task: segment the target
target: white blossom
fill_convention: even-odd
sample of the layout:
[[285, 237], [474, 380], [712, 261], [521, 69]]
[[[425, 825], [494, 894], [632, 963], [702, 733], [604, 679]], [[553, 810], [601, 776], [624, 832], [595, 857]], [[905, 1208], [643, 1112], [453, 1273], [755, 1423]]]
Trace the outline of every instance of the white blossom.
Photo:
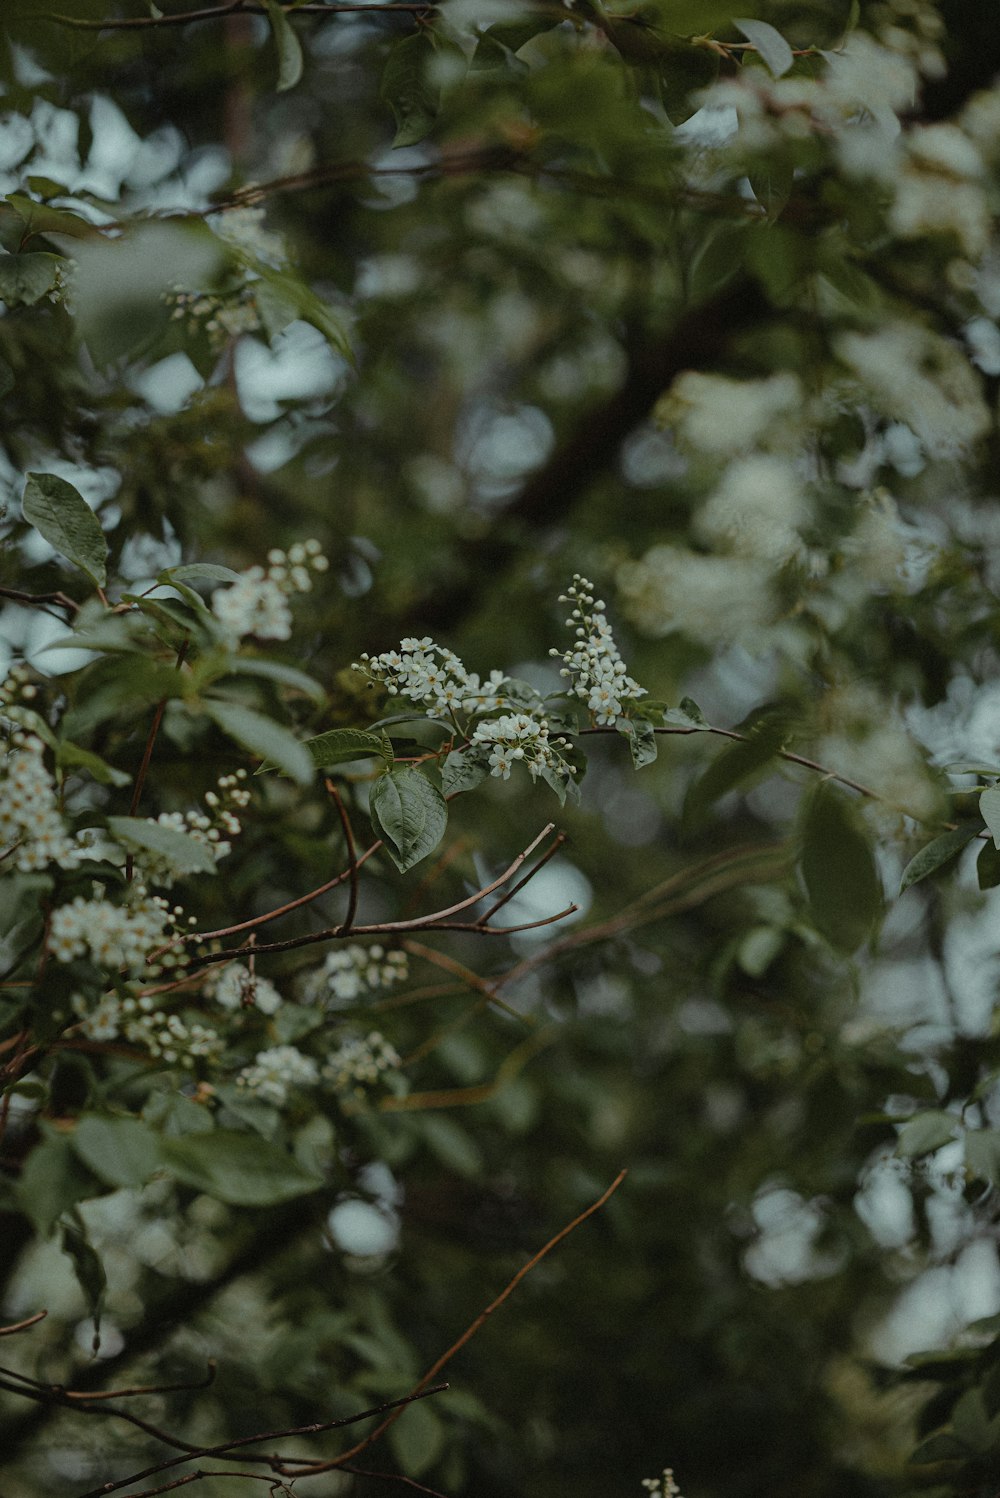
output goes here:
[[640, 560], [621, 564], [616, 575], [624, 611], [640, 630], [655, 639], [680, 631], [696, 639], [717, 642], [758, 637], [763, 626], [772, 620], [776, 609], [770, 586], [773, 568], [757, 559], [707, 556], [667, 544], [651, 547]]
[[218, 620], [224, 640], [234, 649], [243, 637], [284, 640], [290, 638], [292, 621], [289, 600], [294, 594], [308, 592], [312, 585], [311, 573], [327, 571], [328, 562], [316, 540], [292, 545], [287, 554], [277, 548], [268, 553], [268, 569], [255, 565], [246, 570], [228, 587], [214, 590], [211, 600], [212, 610]]
[[798, 530], [808, 517], [801, 486], [790, 463], [779, 457], [757, 453], [731, 463], [717, 488], [697, 516], [696, 529], [702, 537], [740, 556], [759, 559], [778, 565], [803, 558], [806, 552]]
[[378, 1083], [386, 1072], [398, 1069], [401, 1064], [401, 1059], [393, 1046], [380, 1032], [372, 1030], [365, 1037], [353, 1036], [345, 1038], [335, 1052], [331, 1054], [322, 1069], [323, 1078], [331, 1084], [335, 1091], [346, 1092], [361, 1098], [365, 1089]]
[[778, 373], [765, 380], [739, 381], [712, 374], [687, 370], [676, 379], [667, 397], [659, 403], [656, 413], [658, 420], [675, 428], [679, 440], [703, 453], [722, 456], [736, 455], [773, 433], [786, 440], [789, 429], [796, 430], [789, 417], [802, 407], [803, 394], [799, 380], [789, 372]]
[[291, 1045], [280, 1045], [257, 1053], [254, 1063], [242, 1069], [237, 1078], [237, 1085], [250, 1091], [261, 1100], [281, 1107], [286, 1103], [291, 1089], [314, 1085], [319, 1080], [319, 1068], [317, 1062]]
[[390, 987], [408, 977], [408, 958], [404, 951], [397, 949], [386, 950], [378, 943], [365, 947], [357, 942], [330, 952], [319, 967], [309, 971], [299, 980], [299, 994], [302, 1002], [341, 1005], [348, 1004]]
[[249, 970], [239, 963], [232, 962], [216, 970], [204, 983], [204, 992], [222, 1008], [231, 1011], [255, 1008], [265, 1015], [273, 1015], [282, 1003], [281, 995], [269, 980]]
[[133, 885], [130, 889], [131, 904], [117, 905], [106, 899], [87, 899], [80, 894], [71, 902], [59, 906], [52, 912], [49, 935], [49, 951], [59, 961], [68, 962], [85, 955], [104, 970], [146, 971], [148, 953], [163, 940], [173, 913], [162, 898], [148, 895], [143, 885]]
[[33, 735], [17, 730], [11, 735], [9, 752], [0, 760], [0, 847], [16, 845], [13, 863], [22, 873], [40, 870], [55, 862], [67, 870], [75, 868], [86, 855], [86, 851], [79, 841], [68, 833], [58, 807], [55, 782], [44, 761], [45, 747], [41, 740]]
[[604, 600], [596, 599], [592, 591], [594, 584], [579, 574], [575, 574], [567, 595], [561, 595], [559, 601], [573, 603], [573, 609], [566, 625], [574, 629], [576, 644], [564, 653], [550, 651], [563, 662], [560, 674], [568, 680], [570, 693], [584, 700], [598, 725], [610, 725], [647, 691], [629, 675], [615, 642], [605, 612]]

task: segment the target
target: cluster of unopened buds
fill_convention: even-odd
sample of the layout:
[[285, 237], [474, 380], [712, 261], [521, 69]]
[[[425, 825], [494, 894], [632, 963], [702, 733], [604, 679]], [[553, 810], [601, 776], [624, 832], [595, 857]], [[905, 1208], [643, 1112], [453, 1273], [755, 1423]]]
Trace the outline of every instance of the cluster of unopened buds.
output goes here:
[[672, 1468], [665, 1468], [659, 1478], [642, 1479], [641, 1484], [653, 1498], [681, 1498], [680, 1490], [674, 1479]]
[[289, 598], [310, 591], [314, 574], [325, 572], [329, 564], [318, 541], [311, 539], [292, 545], [288, 550], [272, 549], [268, 554], [266, 568], [255, 565], [246, 570], [229, 586], [215, 590], [212, 595], [211, 606], [226, 642], [235, 647], [245, 637], [284, 640], [290, 638], [292, 625]]
[[604, 611], [606, 604], [592, 594], [593, 583], [579, 574], [575, 574], [567, 594], [559, 596], [559, 602], [574, 604], [566, 623], [575, 633], [578, 643], [565, 653], [552, 649], [550, 655], [563, 661], [560, 675], [569, 680], [571, 693], [584, 701], [599, 725], [613, 725], [627, 705], [647, 693], [629, 674], [616, 645]]
[[289, 1092], [293, 1089], [314, 1085], [319, 1079], [319, 1068], [317, 1062], [291, 1045], [285, 1044], [258, 1052], [253, 1063], [242, 1070], [237, 1078], [237, 1086], [247, 1090], [260, 1100], [281, 1107], [288, 1101]]
[[223, 344], [227, 338], [260, 330], [262, 325], [253, 286], [245, 283], [228, 295], [215, 292], [190, 292], [177, 288], [168, 292], [164, 297], [171, 309], [171, 319], [186, 321], [193, 331], [207, 333], [213, 346]]
[[399, 1069], [402, 1059], [389, 1041], [379, 1031], [371, 1031], [364, 1037], [355, 1036], [345, 1038], [323, 1066], [322, 1075], [335, 1091], [348, 1093], [357, 1098], [363, 1097], [365, 1089], [378, 1083], [387, 1072]]

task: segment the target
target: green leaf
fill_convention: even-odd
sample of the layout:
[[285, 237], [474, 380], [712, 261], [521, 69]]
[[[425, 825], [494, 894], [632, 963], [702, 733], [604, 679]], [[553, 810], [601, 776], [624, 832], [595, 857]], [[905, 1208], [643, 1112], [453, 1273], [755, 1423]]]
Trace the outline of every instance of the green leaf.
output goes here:
[[983, 890], [992, 889], [1000, 885], [1000, 852], [991, 842], [984, 842], [977, 859], [977, 876], [979, 888]]
[[328, 731], [303, 742], [317, 768], [324, 769], [340, 764], [371, 757], [381, 758], [388, 767], [393, 764], [393, 751], [391, 741], [385, 733], [376, 733], [350, 728]]
[[67, 769], [78, 769], [86, 771], [92, 778], [100, 783], [121, 787], [130, 783], [132, 778], [128, 773], [119, 770], [110, 765], [98, 755], [68, 740], [63, 740], [56, 745], [56, 760], [59, 765]]
[[802, 872], [816, 929], [835, 947], [846, 953], [853, 952], [870, 934], [883, 909], [881, 886], [865, 830], [846, 796], [831, 785], [821, 784], [808, 802], [802, 828]]
[[60, 257], [50, 253], [36, 252], [6, 255], [0, 258], [0, 300], [10, 307], [34, 305], [57, 285], [60, 267], [65, 263]]
[[70, 1219], [62, 1225], [62, 1249], [72, 1261], [77, 1280], [85, 1297], [87, 1308], [94, 1323], [93, 1350], [98, 1351], [100, 1344], [100, 1317], [107, 1286], [107, 1280], [103, 1264], [88, 1238], [84, 1224], [75, 1210]]
[[326, 693], [320, 683], [300, 670], [280, 662], [248, 656], [234, 655], [228, 657], [226, 674], [249, 676], [271, 680], [302, 692], [316, 702], [325, 701]]
[[[699, 820], [717, 800], [759, 772], [774, 759], [788, 737], [790, 725], [787, 713], [779, 708], [762, 709], [742, 725], [743, 739], [729, 744], [720, 752], [702, 775], [689, 789], [685, 802], [685, 819]], [[667, 714], [669, 721], [675, 721], [674, 714]]]
[[773, 154], [766, 159], [754, 165], [748, 172], [748, 180], [756, 198], [770, 221], [776, 219], [789, 199], [794, 183], [794, 167], [790, 157]]
[[53, 547], [90, 577], [98, 586], [103, 587], [107, 582], [106, 564], [108, 549], [98, 518], [73, 485], [53, 473], [28, 473], [22, 503], [23, 516]]
[[201, 841], [173, 827], [164, 826], [154, 820], [125, 816], [108, 817], [108, 827], [117, 839], [129, 848], [148, 851], [161, 855], [178, 875], [216, 872], [216, 863], [209, 848]]
[[393, 147], [411, 146], [422, 141], [434, 126], [439, 112], [439, 90], [427, 81], [428, 64], [435, 53], [432, 34], [424, 28], [394, 44], [383, 71], [379, 97], [392, 109], [397, 127], [392, 143]]
[[302, 48], [281, 4], [276, 0], [264, 0], [278, 56], [278, 71], [277, 92], [292, 89], [300, 80], [303, 69], [303, 59]]
[[134, 1118], [109, 1118], [90, 1114], [81, 1118], [71, 1136], [72, 1146], [79, 1159], [105, 1184], [114, 1187], [142, 1187], [163, 1164], [157, 1137], [144, 1123]]
[[5, 201], [24, 222], [30, 234], [54, 234], [83, 239], [100, 238], [100, 230], [81, 216], [63, 208], [53, 208], [20, 193], [8, 194]]
[[948, 1432], [938, 1432], [919, 1444], [908, 1459], [912, 1465], [928, 1465], [946, 1461], [954, 1461], [968, 1458], [968, 1448], [953, 1435]]
[[241, 575], [236, 571], [223, 565], [210, 563], [193, 563], [165, 569], [158, 576], [156, 581], [168, 586], [178, 580], [185, 582], [236, 582]]
[[161, 1142], [167, 1166], [181, 1182], [228, 1204], [240, 1206], [269, 1206], [311, 1193], [324, 1185], [321, 1178], [303, 1169], [288, 1152], [259, 1135], [230, 1130], [217, 1129], [211, 1133], [190, 1133], [178, 1138], [166, 1138]]
[[995, 1185], [1000, 1184], [1000, 1129], [976, 1129], [965, 1133], [965, 1161], [967, 1170], [971, 1177], [990, 1182]]
[[654, 762], [657, 757], [657, 741], [653, 725], [648, 720], [619, 717], [615, 725], [617, 732], [628, 739], [634, 768], [639, 769]]
[[405, 1474], [417, 1479], [430, 1469], [443, 1453], [445, 1443], [444, 1432], [440, 1419], [425, 1400], [416, 1401], [407, 1407], [401, 1416], [390, 1428], [388, 1440], [394, 1456]]
[[442, 793], [446, 796], [467, 791], [475, 788], [489, 776], [488, 749], [451, 750], [446, 757], [442, 766]]
[[794, 58], [790, 45], [777, 29], [766, 21], [734, 18], [732, 23], [757, 50], [759, 55], [776, 78], [780, 77], [793, 66]]
[[223, 731], [245, 748], [258, 755], [266, 762], [272, 763], [302, 785], [309, 785], [314, 777], [314, 763], [306, 747], [286, 729], [261, 713], [238, 704], [216, 699], [206, 699], [202, 704], [205, 711]]
[[951, 861], [981, 830], [979, 823], [970, 823], [951, 830], [935, 838], [915, 855], [906, 866], [901, 877], [900, 893]]
[[447, 806], [442, 795], [419, 771], [408, 768], [388, 772], [377, 780], [371, 794], [369, 810], [373, 825], [399, 870], [405, 872], [430, 853], [441, 842], [447, 823]]
[[164, 1136], [177, 1137], [193, 1133], [211, 1133], [215, 1126], [213, 1114], [209, 1107], [197, 1103], [178, 1092], [157, 1092], [152, 1094], [143, 1107], [142, 1120]]
[[29, 1152], [17, 1184], [16, 1195], [21, 1209], [32, 1222], [41, 1236], [46, 1237], [60, 1217], [82, 1198], [94, 1194], [95, 1184], [93, 1175], [85, 1168], [74, 1151], [69, 1138], [43, 1124], [44, 1139]]
[[250, 254], [227, 244], [226, 249], [233, 258], [253, 271], [260, 280], [254, 289], [254, 297], [264, 325], [272, 335], [298, 318], [317, 328], [334, 348], [346, 359], [353, 362], [353, 354], [345, 327], [329, 305], [306, 284], [297, 273], [279, 270]]
[[897, 1153], [909, 1159], [934, 1151], [955, 1139], [959, 1131], [959, 1121], [950, 1114], [935, 1109], [915, 1115], [901, 1127], [897, 1144]]
[[988, 788], [981, 793], [979, 801], [980, 810], [984, 820], [994, 840], [994, 846], [1000, 850], [1000, 785]]

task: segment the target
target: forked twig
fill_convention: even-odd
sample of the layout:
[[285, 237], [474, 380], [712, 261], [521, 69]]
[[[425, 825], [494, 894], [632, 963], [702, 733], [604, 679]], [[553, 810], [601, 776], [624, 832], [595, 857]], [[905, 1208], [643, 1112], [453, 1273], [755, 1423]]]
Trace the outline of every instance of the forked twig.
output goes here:
[[[481, 1328], [489, 1318], [509, 1297], [530, 1271], [580, 1225], [599, 1210], [620, 1186], [627, 1175], [627, 1169], [623, 1168], [611, 1184], [598, 1198], [558, 1232], [518, 1270], [498, 1296], [481, 1312], [451, 1346], [438, 1358], [417, 1383], [412, 1393], [416, 1395], [426, 1390], [431, 1383]], [[338, 1458], [323, 1462], [313, 1462], [308, 1459], [295, 1459], [295, 1467], [301, 1469], [303, 1476], [341, 1468], [365, 1451], [393, 1425], [402, 1413], [402, 1409], [392, 1412], [363, 1440]], [[86, 1495], [86, 1498], [98, 1498], [98, 1495]]]

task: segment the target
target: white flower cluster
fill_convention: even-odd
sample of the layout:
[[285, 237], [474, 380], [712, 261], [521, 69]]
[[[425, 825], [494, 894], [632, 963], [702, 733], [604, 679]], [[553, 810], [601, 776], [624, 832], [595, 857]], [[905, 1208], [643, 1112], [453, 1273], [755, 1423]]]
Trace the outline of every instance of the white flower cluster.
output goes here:
[[468, 672], [459, 657], [453, 652], [425, 637], [402, 639], [399, 651], [390, 651], [374, 657], [364, 653], [352, 668], [363, 672], [371, 681], [383, 683], [390, 695], [401, 695], [433, 712], [452, 715], [459, 710], [471, 714], [493, 711], [504, 705], [505, 676], [498, 670], [491, 671], [485, 684], [477, 673]]
[[228, 587], [214, 591], [211, 600], [212, 610], [220, 624], [225, 641], [234, 649], [245, 636], [282, 640], [290, 638], [292, 621], [288, 601], [295, 594], [308, 592], [312, 586], [312, 574], [325, 572], [329, 565], [318, 541], [311, 539], [305, 542], [293, 544], [287, 552], [275, 548], [268, 553], [268, 568], [256, 565], [246, 570]]
[[386, 951], [379, 943], [365, 948], [356, 942], [328, 953], [322, 965], [305, 974], [299, 983], [299, 995], [304, 1003], [328, 1003], [332, 999], [338, 1004], [348, 1004], [405, 980], [408, 976], [408, 960], [405, 952], [397, 949]]
[[790, 462], [773, 454], [753, 453], [733, 461], [726, 470], [719, 485], [696, 517], [696, 530], [706, 541], [737, 555], [758, 559], [780, 566], [789, 562], [804, 560], [806, 553], [799, 530], [808, 517], [801, 486]]
[[[251, 800], [250, 793], [242, 783], [247, 778], [247, 772], [242, 769], [219, 778], [216, 791], [207, 792], [204, 799], [209, 809], [209, 814], [192, 810], [184, 812], [162, 812], [155, 819], [155, 824], [187, 835], [208, 849], [216, 863], [228, 855], [232, 846], [229, 839], [240, 834], [243, 827], [237, 812], [244, 810]], [[146, 882], [168, 889], [179, 875], [167, 855], [145, 848], [136, 852], [134, 862]]]
[[366, 1037], [346, 1037], [324, 1065], [322, 1075], [336, 1091], [352, 1093], [355, 1097], [363, 1097], [365, 1088], [375, 1085], [387, 1071], [398, 1069], [402, 1061], [394, 1047], [380, 1032], [370, 1031]]
[[569, 741], [561, 736], [550, 740], [549, 726], [544, 718], [523, 713], [509, 714], [478, 724], [472, 736], [472, 745], [490, 745], [489, 764], [491, 776], [507, 780], [515, 762], [522, 762], [534, 778], [547, 769], [566, 779], [572, 778], [575, 768], [560, 751], [569, 747]]
[[681, 1498], [680, 1490], [675, 1482], [672, 1468], [665, 1468], [660, 1477], [641, 1480], [641, 1485], [655, 1498]]
[[211, 974], [204, 984], [204, 992], [223, 1008], [230, 1011], [255, 1008], [265, 1015], [273, 1015], [282, 1003], [281, 995], [269, 980], [250, 971], [238, 963], [234, 962], [225, 965]]
[[237, 1086], [247, 1089], [260, 1099], [280, 1107], [287, 1102], [290, 1089], [314, 1085], [319, 1079], [319, 1069], [315, 1060], [290, 1045], [280, 1045], [258, 1053], [253, 1064], [243, 1068], [237, 1078]]
[[243, 206], [224, 210], [210, 216], [208, 221], [212, 229], [220, 238], [270, 264], [276, 268], [288, 262], [288, 254], [284, 240], [281, 235], [265, 227], [266, 209], [258, 206]]
[[565, 653], [553, 649], [550, 654], [563, 660], [562, 676], [569, 679], [572, 694], [584, 700], [599, 725], [613, 724], [624, 711], [626, 704], [636, 701], [647, 692], [629, 675], [616, 645], [604, 611], [605, 603], [592, 595], [593, 584], [579, 574], [575, 574], [568, 593], [559, 597], [559, 602], [571, 602], [574, 606], [566, 626], [573, 628], [578, 642]]
[[696, 639], [714, 642], [757, 639], [776, 612], [770, 586], [772, 568], [760, 560], [731, 556], [707, 556], [676, 545], [653, 545], [640, 560], [621, 564], [616, 577], [625, 611], [639, 629], [655, 639], [679, 630]]
[[104, 994], [93, 1008], [78, 994], [72, 1000], [75, 1012], [81, 1016], [80, 1031], [89, 1038], [98, 1041], [108, 1041], [122, 1036], [132, 1044], [139, 1046], [154, 1058], [193, 1069], [198, 1060], [216, 1060], [224, 1048], [224, 1042], [215, 1030], [198, 1022], [183, 1019], [180, 1015], [153, 1008], [155, 1000], [149, 995], [130, 996], [122, 999], [113, 994]]
[[177, 907], [172, 910], [162, 898], [149, 895], [144, 886], [135, 884], [130, 890], [131, 904], [118, 906], [105, 899], [86, 899], [79, 895], [71, 902], [57, 907], [52, 913], [49, 936], [49, 951], [58, 961], [69, 962], [78, 957], [88, 955], [94, 963], [108, 970], [124, 970], [131, 973], [148, 972], [147, 955], [151, 949], [162, 942], [168, 926], [181, 913]]
[[28, 872], [43, 869], [51, 862], [56, 862], [64, 869], [74, 869], [85, 856], [85, 849], [67, 833], [58, 809], [54, 780], [44, 763], [44, 745], [36, 736], [16, 730], [10, 737], [10, 749], [0, 762], [0, 846], [15, 846], [14, 864], [21, 872]]
[[714, 374], [685, 370], [674, 382], [669, 392], [656, 406], [656, 420], [674, 429], [680, 442], [704, 454], [724, 457], [737, 455], [761, 441], [785, 440], [798, 429], [793, 416], [802, 408], [804, 399], [801, 384], [794, 374], [783, 371], [761, 380], [737, 380]]

